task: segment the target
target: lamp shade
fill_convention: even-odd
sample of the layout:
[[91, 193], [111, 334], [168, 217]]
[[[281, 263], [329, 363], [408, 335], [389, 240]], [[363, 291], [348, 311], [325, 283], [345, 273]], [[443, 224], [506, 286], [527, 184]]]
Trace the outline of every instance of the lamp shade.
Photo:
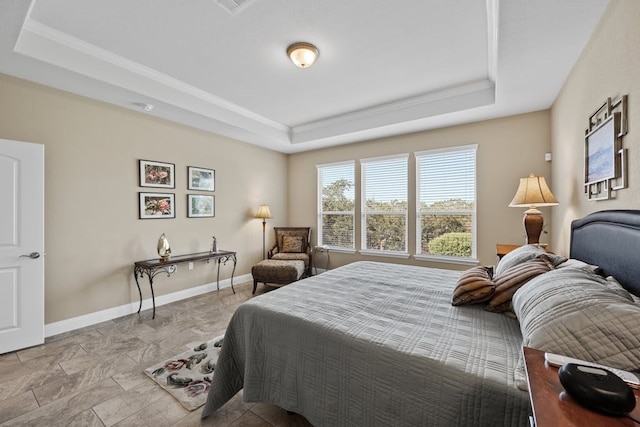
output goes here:
[[513, 199], [509, 205], [511, 207], [529, 207], [533, 208], [541, 206], [551, 206], [560, 204], [550, 190], [546, 182], [544, 177], [537, 177], [530, 173], [529, 177], [521, 178], [520, 181], [519, 186]]
[[309, 43], [303, 42], [299, 42], [291, 45], [287, 48], [287, 54], [291, 60], [297, 67], [302, 68], [307, 68], [311, 66], [315, 61], [319, 54], [318, 49], [313, 45]]
[[262, 204], [264, 205], [260, 205], [258, 211], [256, 215], [256, 218], [261, 218], [263, 219], [272, 218], [272, 213], [271, 215], [270, 209], [268, 205]]

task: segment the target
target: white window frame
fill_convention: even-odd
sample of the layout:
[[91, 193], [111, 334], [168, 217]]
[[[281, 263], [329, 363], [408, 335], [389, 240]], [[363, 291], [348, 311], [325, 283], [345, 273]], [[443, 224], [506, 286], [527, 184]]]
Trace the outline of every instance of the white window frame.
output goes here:
[[[468, 265], [478, 265], [477, 254], [477, 148], [477, 144], [468, 145], [429, 150], [414, 153], [416, 164], [415, 172], [416, 188], [415, 198], [416, 206], [415, 218], [416, 234], [416, 253], [413, 257], [418, 260], [436, 261], [455, 264]], [[441, 153], [451, 153], [457, 151], [474, 151], [474, 209], [471, 213], [472, 219], [472, 252], [470, 257], [465, 257], [423, 254], [422, 251], [422, 226], [421, 219], [422, 215], [421, 209], [420, 161], [421, 157]], [[468, 214], [467, 210], [459, 213]]]
[[[370, 158], [360, 159], [361, 187], [360, 191], [361, 195], [360, 213], [361, 231], [360, 253], [364, 255], [380, 256], [402, 258], [409, 258], [408, 248], [409, 246], [408, 236], [409, 220], [409, 204], [410, 198], [408, 192], [408, 184], [409, 174], [408, 161], [409, 153], [400, 154]], [[407, 208], [404, 213], [405, 221], [404, 239], [405, 243], [404, 251], [381, 250], [371, 249], [367, 249], [367, 223], [366, 218], [368, 213], [375, 214], [390, 214], [387, 212], [367, 212], [366, 193], [367, 186], [365, 173], [366, 165], [372, 163], [398, 159], [404, 159], [406, 163], [406, 197]]]
[[[356, 163], [355, 160], [345, 161], [316, 165], [317, 171], [317, 242], [318, 246], [322, 246], [328, 248], [333, 252], [355, 253], [355, 239], [356, 219], [355, 192], [356, 190], [355, 185]], [[323, 191], [323, 170], [333, 167], [343, 166], [346, 165], [351, 165], [353, 169], [352, 181], [354, 184], [354, 206], [353, 211], [336, 211], [324, 212], [323, 209], [322, 197]], [[323, 214], [336, 214], [347, 215], [351, 214], [353, 220], [352, 239], [351, 237], [352, 247], [329, 245], [325, 245], [323, 241]]]

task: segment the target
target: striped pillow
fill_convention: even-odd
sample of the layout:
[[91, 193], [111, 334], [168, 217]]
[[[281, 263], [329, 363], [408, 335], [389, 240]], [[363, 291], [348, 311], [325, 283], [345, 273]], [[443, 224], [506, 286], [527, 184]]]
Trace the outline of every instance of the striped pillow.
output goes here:
[[472, 304], [486, 302], [494, 294], [495, 287], [491, 280], [493, 268], [489, 266], [476, 266], [464, 272], [457, 283], [452, 296], [452, 305], [455, 306], [466, 304]]
[[512, 307], [511, 300], [515, 292], [523, 285], [535, 277], [554, 269], [553, 262], [548, 255], [543, 253], [528, 261], [510, 267], [494, 278], [495, 291], [491, 297], [486, 308], [488, 311], [500, 313], [513, 312]]

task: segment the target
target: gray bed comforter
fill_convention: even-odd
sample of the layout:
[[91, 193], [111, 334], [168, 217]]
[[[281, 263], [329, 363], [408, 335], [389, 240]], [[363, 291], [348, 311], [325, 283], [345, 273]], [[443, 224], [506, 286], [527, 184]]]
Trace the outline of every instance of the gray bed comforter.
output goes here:
[[521, 354], [522, 338], [517, 321], [501, 314], [487, 312], [478, 306], [451, 307], [451, 294], [460, 273], [455, 271], [373, 262], [357, 262], [286, 286], [242, 303], [230, 321], [203, 415], [207, 416], [220, 407], [241, 389], [246, 402], [268, 402], [303, 415], [315, 426], [507, 426], [528, 425], [529, 402], [527, 393], [517, 389], [514, 378], [514, 370]]

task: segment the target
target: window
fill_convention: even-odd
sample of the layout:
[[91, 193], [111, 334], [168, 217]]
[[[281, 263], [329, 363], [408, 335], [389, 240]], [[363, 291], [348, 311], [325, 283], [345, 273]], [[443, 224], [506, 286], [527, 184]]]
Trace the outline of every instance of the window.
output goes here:
[[323, 165], [318, 165], [318, 193], [319, 197], [318, 206], [318, 245], [325, 245], [335, 248], [354, 249], [355, 197], [355, 161]]
[[439, 256], [463, 258], [476, 258], [476, 234], [475, 230], [476, 216], [476, 144], [450, 149], [434, 150], [416, 153], [417, 197], [416, 209], [417, 231], [417, 246], [416, 253], [428, 256]]
[[362, 168], [362, 240], [361, 249], [365, 251], [378, 251], [388, 253], [407, 253], [407, 216], [408, 212], [407, 187], [407, 164], [408, 154], [403, 155], [361, 160]]

